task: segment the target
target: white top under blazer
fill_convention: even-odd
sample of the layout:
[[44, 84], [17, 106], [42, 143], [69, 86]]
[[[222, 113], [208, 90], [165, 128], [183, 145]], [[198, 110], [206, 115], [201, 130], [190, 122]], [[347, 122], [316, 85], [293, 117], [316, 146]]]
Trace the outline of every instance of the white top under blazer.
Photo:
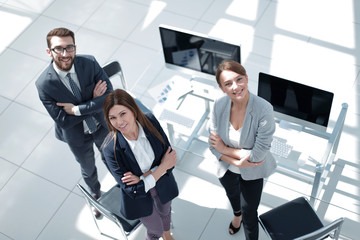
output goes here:
[[[239, 168], [241, 176], [245, 180], [252, 180], [269, 177], [273, 173], [277, 166], [276, 162], [270, 151], [271, 144], [275, 130], [275, 123], [273, 109], [272, 105], [265, 100], [249, 92], [249, 98], [241, 133], [240, 141], [239, 144], [244, 152], [250, 152], [250, 161], [255, 162], [259, 162], [264, 160], [264, 163], [254, 167]], [[231, 143], [229, 136], [230, 119], [231, 99], [226, 95], [225, 95], [215, 101], [212, 111], [210, 120], [209, 131], [215, 131], [220, 136], [224, 143], [226, 145], [233, 148], [239, 148]], [[218, 166], [216, 175], [219, 179], [224, 175], [229, 168], [230, 164], [219, 159], [223, 155], [210, 145], [210, 149], [217, 159]]]

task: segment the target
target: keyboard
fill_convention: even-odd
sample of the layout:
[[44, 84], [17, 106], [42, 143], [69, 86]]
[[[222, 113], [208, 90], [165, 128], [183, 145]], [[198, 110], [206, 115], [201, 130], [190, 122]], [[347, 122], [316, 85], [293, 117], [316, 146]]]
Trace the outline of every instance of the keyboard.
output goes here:
[[286, 158], [288, 157], [291, 152], [293, 147], [285, 142], [287, 141], [276, 137], [274, 137], [271, 145], [270, 152], [281, 157]]
[[191, 128], [193, 125], [195, 120], [188, 118], [176, 112], [165, 108], [162, 112], [159, 118], [159, 120], [169, 121], [175, 123], [182, 125], [186, 127]]

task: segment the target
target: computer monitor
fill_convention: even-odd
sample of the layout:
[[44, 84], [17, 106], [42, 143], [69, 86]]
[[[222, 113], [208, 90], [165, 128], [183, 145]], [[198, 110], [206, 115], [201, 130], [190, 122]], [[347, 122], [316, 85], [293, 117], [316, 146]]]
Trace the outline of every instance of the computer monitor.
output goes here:
[[321, 131], [326, 131], [329, 119], [334, 94], [330, 92], [281, 78], [260, 72], [259, 74], [258, 89], [258, 96], [262, 97], [272, 104], [274, 108], [275, 117], [290, 122]]
[[240, 45], [236, 45], [231, 43], [211, 38], [207, 36], [197, 33], [177, 28], [164, 25], [160, 25], [159, 28], [162, 46], [166, 67], [176, 70], [198, 77], [212, 80], [213, 82], [216, 70], [221, 61], [227, 59], [231, 59], [241, 63], [240, 50]]

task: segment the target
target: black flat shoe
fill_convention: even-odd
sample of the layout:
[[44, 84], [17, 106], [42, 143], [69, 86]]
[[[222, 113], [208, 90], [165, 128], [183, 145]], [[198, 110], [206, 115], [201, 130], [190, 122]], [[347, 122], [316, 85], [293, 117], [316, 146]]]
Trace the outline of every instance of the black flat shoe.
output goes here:
[[[236, 228], [232, 225], [232, 221], [231, 220], [229, 227], [229, 234], [232, 235], [236, 234], [240, 229], [241, 227], [241, 222], [240, 225], [238, 228]], [[231, 229], [232, 231], [233, 232], [230, 231]]]
[[94, 208], [93, 211], [93, 213], [96, 219], [99, 219], [103, 216], [102, 215], [98, 210]]

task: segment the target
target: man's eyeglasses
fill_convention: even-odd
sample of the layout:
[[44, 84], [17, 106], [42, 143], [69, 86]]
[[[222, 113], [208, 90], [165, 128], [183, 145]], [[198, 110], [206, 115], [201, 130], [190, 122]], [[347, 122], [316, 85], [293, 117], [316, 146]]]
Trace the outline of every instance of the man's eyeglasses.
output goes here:
[[76, 48], [76, 46], [74, 45], [70, 45], [64, 48], [62, 47], [55, 47], [51, 49], [49, 50], [51, 50], [57, 54], [63, 54], [66, 49], [66, 52], [71, 53], [69, 52], [74, 52]]

